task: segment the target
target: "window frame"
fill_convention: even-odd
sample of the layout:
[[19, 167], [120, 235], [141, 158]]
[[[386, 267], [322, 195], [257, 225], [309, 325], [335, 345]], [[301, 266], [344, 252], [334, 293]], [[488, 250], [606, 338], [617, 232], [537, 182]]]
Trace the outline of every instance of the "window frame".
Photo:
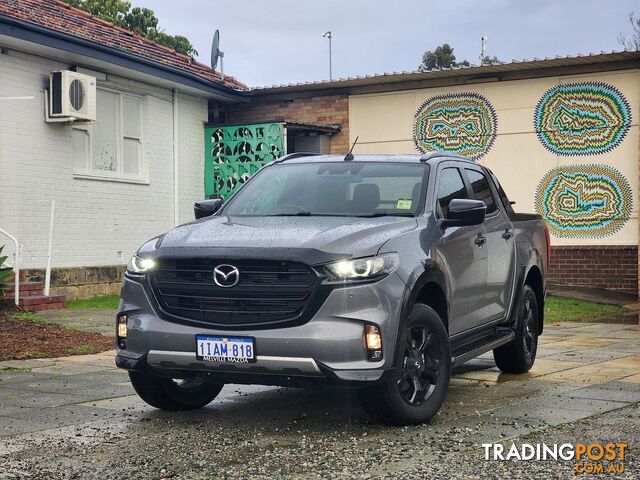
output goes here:
[[433, 202], [434, 206], [433, 208], [437, 218], [440, 219], [445, 219], [444, 214], [441, 208], [439, 200], [439, 188], [443, 171], [450, 168], [457, 169], [467, 194], [468, 199], [472, 199], [473, 192], [470, 190], [470, 186], [467, 178], [465, 172], [462, 171], [461, 165], [457, 162], [446, 161], [439, 164], [438, 166], [434, 189]]
[[[144, 112], [144, 96], [101, 86], [97, 88], [96, 96], [99, 90], [118, 95], [117, 109], [116, 134], [117, 144], [116, 151], [117, 169], [112, 172], [93, 168], [94, 154], [94, 136], [93, 132], [94, 124], [72, 124], [70, 129], [83, 131], [88, 137], [88, 150], [84, 163], [84, 168], [79, 169], [75, 164], [73, 168], [73, 177], [80, 179], [91, 179], [116, 182], [149, 184], [148, 173], [145, 165], [143, 120]], [[127, 97], [139, 101], [139, 107], [138, 138], [124, 133], [124, 102]], [[136, 140], [139, 146], [138, 167], [138, 174], [124, 174], [124, 139]]]
[[494, 203], [495, 209], [492, 213], [486, 213], [485, 218], [492, 218], [498, 215], [500, 212], [499, 204], [498, 204], [490, 176], [488, 174], [483, 168], [472, 165], [468, 166], [464, 166], [463, 169], [464, 170], [463, 174], [465, 178], [465, 181], [468, 185], [468, 190], [472, 196], [471, 198], [477, 200], [481, 200], [477, 198], [473, 188], [472, 183], [470, 179], [467, 174], [467, 170], [474, 171], [483, 175], [487, 182], [492, 199]]

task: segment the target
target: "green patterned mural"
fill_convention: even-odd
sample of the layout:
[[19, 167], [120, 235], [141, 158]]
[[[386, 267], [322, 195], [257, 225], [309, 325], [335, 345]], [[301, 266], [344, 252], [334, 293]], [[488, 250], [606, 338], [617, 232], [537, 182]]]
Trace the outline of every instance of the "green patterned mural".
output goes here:
[[227, 199], [231, 194], [262, 166], [286, 154], [284, 140], [284, 123], [268, 123], [263, 124], [240, 125], [213, 127], [205, 127], [205, 193], [207, 197], [214, 195]]

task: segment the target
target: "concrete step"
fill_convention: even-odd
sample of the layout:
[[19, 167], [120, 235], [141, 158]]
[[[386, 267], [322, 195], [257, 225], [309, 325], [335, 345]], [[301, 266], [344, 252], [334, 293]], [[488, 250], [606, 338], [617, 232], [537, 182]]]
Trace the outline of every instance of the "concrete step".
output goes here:
[[30, 296], [21, 296], [19, 299], [19, 305], [24, 311], [35, 312], [45, 310], [63, 309], [65, 306], [66, 297], [63, 295], [50, 296], [38, 295], [32, 295]]
[[[19, 295], [22, 297], [43, 295], [44, 287], [44, 282], [20, 282]], [[5, 292], [5, 298], [12, 298], [14, 295], [14, 289], [13, 284], [9, 284], [12, 286], [7, 290]]]

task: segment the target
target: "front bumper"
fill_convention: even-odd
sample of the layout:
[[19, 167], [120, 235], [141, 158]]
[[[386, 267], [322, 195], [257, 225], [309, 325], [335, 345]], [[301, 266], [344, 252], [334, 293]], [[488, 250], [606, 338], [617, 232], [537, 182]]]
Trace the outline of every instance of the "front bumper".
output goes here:
[[[157, 374], [174, 375], [186, 375], [195, 372], [225, 383], [296, 384], [303, 379], [335, 383], [372, 382], [380, 380], [384, 373], [393, 367], [394, 349], [406, 286], [395, 272], [378, 282], [334, 289], [312, 319], [303, 325], [272, 329], [232, 330], [209, 329], [170, 322], [160, 317], [141, 283], [126, 277], [123, 286], [119, 314], [126, 313], [129, 319], [126, 349], [117, 349], [117, 366], [131, 370], [150, 370]], [[250, 336], [255, 338], [256, 361], [248, 364], [231, 364], [196, 360], [194, 336], [198, 335]], [[368, 361], [364, 340], [364, 328], [367, 323], [380, 327], [383, 341], [383, 359], [375, 362]]]

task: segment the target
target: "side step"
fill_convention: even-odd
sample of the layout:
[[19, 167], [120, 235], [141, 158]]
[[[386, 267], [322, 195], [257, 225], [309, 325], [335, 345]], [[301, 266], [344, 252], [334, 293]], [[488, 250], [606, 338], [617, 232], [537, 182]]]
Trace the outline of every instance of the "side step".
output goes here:
[[452, 345], [452, 367], [458, 366], [476, 357], [508, 343], [514, 340], [515, 336], [514, 332], [508, 328], [503, 328], [493, 327], [488, 331], [484, 331], [481, 335], [476, 334], [465, 342], [464, 338], [459, 340]]

